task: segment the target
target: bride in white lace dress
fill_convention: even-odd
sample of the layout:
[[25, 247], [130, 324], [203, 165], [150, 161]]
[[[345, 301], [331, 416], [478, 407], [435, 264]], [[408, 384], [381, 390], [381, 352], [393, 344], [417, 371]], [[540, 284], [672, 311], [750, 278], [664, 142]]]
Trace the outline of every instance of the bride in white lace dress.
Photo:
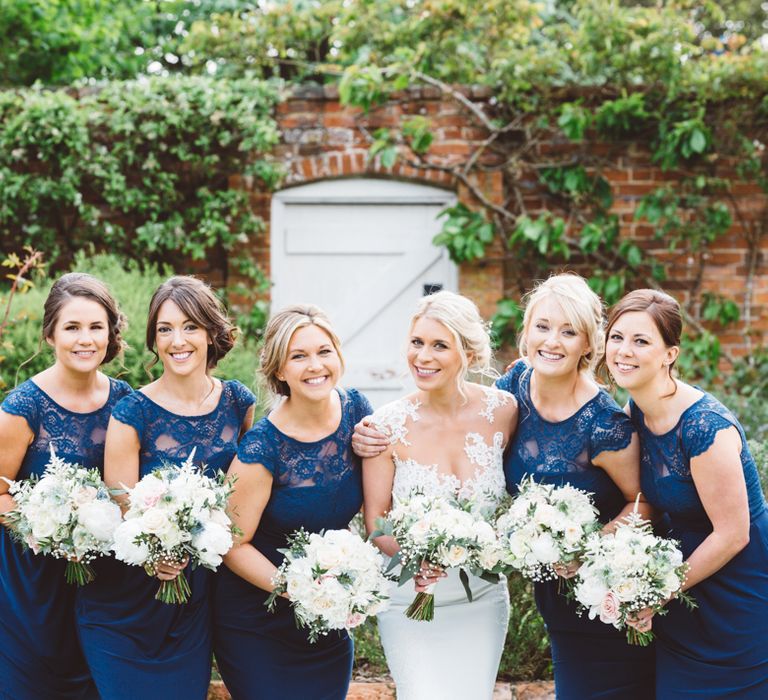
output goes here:
[[[477, 510], [490, 515], [505, 494], [502, 454], [517, 421], [517, 404], [511, 394], [466, 380], [468, 371], [488, 373], [491, 355], [489, 336], [475, 305], [463, 296], [443, 291], [421, 299], [412, 321], [407, 354], [408, 364], [418, 391], [379, 409], [373, 416], [374, 425], [389, 437], [389, 447], [378, 456], [363, 460], [365, 522], [370, 532], [375, 529], [375, 520], [391, 508], [392, 503], [417, 490], [427, 494], [457, 494], [470, 499]], [[493, 584], [470, 575], [473, 603], [468, 601], [457, 570], [436, 571], [426, 562], [415, 579], [415, 590], [423, 590], [436, 580], [434, 621], [411, 621], [403, 614], [415, 596], [414, 587], [407, 583], [393, 592], [391, 608], [379, 616], [379, 630], [399, 700], [480, 700], [491, 698], [506, 635], [509, 611], [506, 581]], [[378, 537], [376, 543], [387, 556], [396, 553], [398, 544], [392, 537]]]

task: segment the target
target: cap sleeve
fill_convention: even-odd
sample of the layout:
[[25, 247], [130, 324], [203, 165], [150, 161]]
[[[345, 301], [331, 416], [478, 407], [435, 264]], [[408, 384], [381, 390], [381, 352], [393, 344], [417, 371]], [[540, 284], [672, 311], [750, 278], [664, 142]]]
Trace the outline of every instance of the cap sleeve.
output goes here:
[[365, 417], [373, 414], [373, 408], [367, 397], [356, 389], [346, 389], [352, 408], [352, 412], [353, 424], [356, 424]]
[[121, 422], [135, 429], [140, 441], [142, 440], [146, 422], [143, 409], [142, 400], [140, 392], [132, 392], [117, 402], [112, 412], [112, 417]]
[[25, 419], [34, 435], [37, 435], [40, 427], [40, 417], [39, 402], [34, 395], [34, 388], [28, 385], [28, 381], [23, 383], [9, 394], [0, 406], [5, 413], [21, 417]]
[[229, 380], [228, 383], [231, 388], [238, 410], [238, 414], [241, 424], [244, 419], [250, 407], [255, 404], [256, 398], [252, 391], [238, 380]]
[[268, 421], [266, 417], [258, 421], [243, 437], [238, 445], [237, 456], [240, 462], [247, 464], [262, 464], [268, 471], [274, 475], [277, 469], [276, 448]]
[[597, 413], [590, 435], [590, 456], [592, 460], [604, 451], [620, 451], [628, 447], [635, 432], [634, 426], [629, 416], [625, 413], [611, 400], [612, 405], [607, 406]]
[[115, 398], [115, 402], [119, 401], [120, 399], [133, 393], [132, 387], [126, 382], [120, 379], [110, 378], [110, 382], [112, 387], [112, 393]]
[[517, 399], [519, 395], [521, 377], [528, 368], [528, 364], [522, 359], [514, 363], [511, 369], [498, 379], [496, 380], [495, 385], [498, 389], [511, 393]]
[[713, 444], [718, 432], [734, 426], [734, 422], [728, 416], [710, 409], [698, 410], [684, 417], [682, 425], [682, 442], [684, 452], [689, 460], [694, 458], [706, 452]]

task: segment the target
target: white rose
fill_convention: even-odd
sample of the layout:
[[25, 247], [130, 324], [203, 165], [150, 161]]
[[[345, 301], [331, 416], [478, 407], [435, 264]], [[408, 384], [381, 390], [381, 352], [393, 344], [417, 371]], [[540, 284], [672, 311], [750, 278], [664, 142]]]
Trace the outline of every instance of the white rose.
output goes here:
[[136, 543], [135, 540], [142, 532], [140, 521], [137, 519], [124, 521], [116, 529], [114, 535], [114, 541], [113, 550], [117, 559], [126, 563], [134, 565], [143, 565], [149, 557], [150, 551], [146, 543]]
[[141, 509], [151, 508], [156, 505], [165, 493], [167, 488], [165, 482], [157, 477], [153, 474], [149, 474], [141, 479], [130, 492], [130, 501], [132, 506], [134, 505]]
[[153, 534], [159, 534], [168, 530], [169, 523], [169, 513], [165, 512], [158, 508], [151, 508], [141, 516], [140, 520], [143, 531]]
[[469, 553], [466, 547], [455, 544], [450, 546], [441, 548], [440, 557], [445, 564], [450, 567], [456, 567], [462, 565], [467, 561]]
[[666, 574], [663, 583], [663, 592], [665, 597], [669, 597], [678, 591], [682, 585], [679, 578], [675, 572], [670, 572]]
[[97, 489], [89, 485], [84, 485], [76, 489], [72, 495], [72, 498], [75, 504], [79, 506], [92, 502], [97, 497]]
[[624, 602], [628, 602], [634, 600], [639, 592], [637, 579], [631, 578], [627, 578], [614, 585], [613, 590], [619, 601]]
[[95, 500], [82, 504], [78, 511], [78, 521], [96, 540], [107, 542], [112, 539], [115, 529], [120, 525], [122, 518], [119, 506], [111, 501], [103, 500]]

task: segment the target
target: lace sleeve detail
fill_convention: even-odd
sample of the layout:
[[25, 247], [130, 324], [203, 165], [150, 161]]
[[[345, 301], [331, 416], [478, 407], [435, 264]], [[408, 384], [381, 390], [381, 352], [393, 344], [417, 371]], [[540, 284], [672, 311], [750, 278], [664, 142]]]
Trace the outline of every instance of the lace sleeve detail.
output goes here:
[[704, 453], [712, 446], [718, 432], [734, 426], [735, 419], [716, 411], [709, 409], [695, 412], [685, 417], [682, 426], [682, 439], [684, 452], [689, 460], [694, 458]]
[[32, 431], [37, 436], [40, 426], [40, 417], [39, 404], [34, 395], [32, 387], [27, 386], [27, 382], [24, 382], [16, 389], [10, 393], [2, 403], [1, 407], [4, 412], [13, 415], [24, 418]]
[[494, 423], [495, 417], [495, 412], [497, 408], [505, 406], [514, 398], [510, 392], [490, 387], [482, 387], [484, 391], [484, 396], [483, 407], [478, 413], [487, 419], [490, 424]]
[[112, 394], [114, 397], [115, 403], [124, 397], [133, 393], [132, 387], [126, 382], [120, 379], [110, 378], [110, 382], [112, 387]]
[[231, 380], [226, 383], [231, 387], [238, 409], [240, 424], [244, 420], [248, 410], [256, 401], [256, 397], [250, 389], [237, 380]]
[[113, 410], [112, 415], [115, 419], [133, 428], [136, 432], [140, 441], [142, 440], [146, 422], [143, 409], [141, 397], [139, 392], [133, 392], [118, 401]]
[[414, 421], [419, 421], [418, 409], [420, 405], [420, 401], [410, 401], [406, 399], [400, 399], [384, 406], [376, 411], [373, 415], [373, 421], [377, 428], [388, 436], [391, 444], [399, 443], [405, 446], [411, 445], [406, 438], [408, 433], [406, 422], [409, 418]]
[[270, 435], [269, 425], [267, 425], [267, 418], [262, 418], [245, 434], [238, 445], [237, 456], [240, 461], [245, 464], [262, 464], [270, 473], [275, 474], [277, 466], [277, 461], [274, 455], [275, 451], [273, 443], [273, 439]]
[[373, 408], [366, 396], [357, 390], [355, 389], [347, 389], [346, 392], [353, 407], [352, 417], [353, 415], [353, 425], [358, 423], [361, 419], [374, 413]]
[[527, 363], [523, 360], [518, 360], [513, 367], [495, 382], [496, 388], [509, 393], [517, 398], [519, 394], [520, 380], [524, 373], [528, 367]]
[[607, 406], [602, 410], [596, 413], [590, 436], [590, 455], [592, 459], [605, 451], [617, 452], [625, 449], [631, 442], [635, 429], [631, 419], [616, 404]]

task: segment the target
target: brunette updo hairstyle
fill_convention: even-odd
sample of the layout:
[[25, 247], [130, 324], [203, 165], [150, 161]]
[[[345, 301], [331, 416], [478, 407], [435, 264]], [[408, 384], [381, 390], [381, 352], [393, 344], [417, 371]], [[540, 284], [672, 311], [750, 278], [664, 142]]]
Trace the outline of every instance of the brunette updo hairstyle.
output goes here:
[[159, 286], [150, 300], [146, 331], [146, 347], [155, 356], [149, 366], [153, 366], [159, 358], [155, 349], [158, 317], [161, 305], [169, 300], [175, 303], [187, 318], [206, 331], [210, 342], [207, 353], [207, 368], [212, 369], [234, 346], [238, 329], [230, 320], [222, 303], [207, 284], [193, 276], [174, 276]]
[[[651, 289], [638, 289], [627, 294], [609, 309], [606, 334], [609, 338], [612, 327], [623, 314], [631, 312], [645, 312], [650, 316], [659, 332], [666, 348], [680, 346], [683, 323], [681, 308], [678, 302], [670, 295], [662, 291]], [[670, 377], [676, 360], [667, 365]], [[601, 370], [605, 371], [605, 355], [601, 360]]]
[[121, 334], [126, 326], [126, 318], [120, 310], [116, 300], [102, 281], [86, 273], [73, 272], [62, 275], [54, 282], [44, 304], [42, 339], [49, 340], [53, 338], [55, 327], [59, 319], [62, 307], [70, 300], [77, 297], [88, 299], [97, 303], [106, 311], [108, 327], [108, 343], [105, 356], [101, 364], [108, 363], [120, 354], [126, 346]]
[[296, 331], [312, 324], [322, 329], [328, 336], [334, 349], [338, 355], [343, 373], [344, 363], [340, 341], [324, 311], [313, 304], [299, 304], [287, 307], [274, 314], [266, 326], [259, 370], [270, 393], [275, 397], [290, 396], [290, 387], [286, 382], [277, 378], [288, 357], [290, 341]]

